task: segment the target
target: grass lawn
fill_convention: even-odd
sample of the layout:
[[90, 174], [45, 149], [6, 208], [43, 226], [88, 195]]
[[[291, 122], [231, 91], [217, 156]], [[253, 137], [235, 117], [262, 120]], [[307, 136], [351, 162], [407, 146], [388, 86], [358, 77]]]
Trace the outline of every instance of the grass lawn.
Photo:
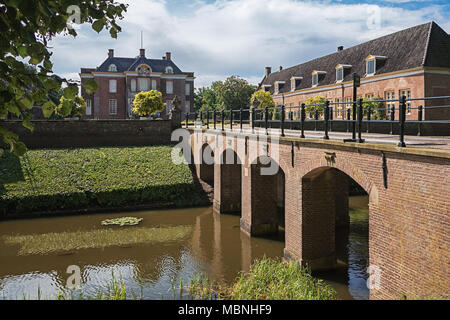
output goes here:
[[100, 208], [130, 206], [143, 204], [162, 203], [168, 202], [181, 205], [186, 201], [198, 201], [197, 193], [192, 175], [188, 165], [174, 165], [171, 159], [172, 146], [153, 146], [151, 147], [66, 149], [52, 150], [30, 150], [24, 157], [19, 158], [6, 151], [0, 151], [0, 215], [12, 215], [20, 213], [43, 212], [65, 210], [76, 210], [86, 208]]

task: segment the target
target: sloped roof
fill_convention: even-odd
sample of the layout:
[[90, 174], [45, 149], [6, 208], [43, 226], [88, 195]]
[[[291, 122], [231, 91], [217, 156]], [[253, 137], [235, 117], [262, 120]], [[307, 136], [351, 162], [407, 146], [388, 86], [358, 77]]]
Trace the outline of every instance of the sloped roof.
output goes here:
[[135, 58], [109, 57], [97, 68], [96, 67], [96, 71], [101, 72], [108, 72], [108, 67], [112, 64], [116, 65], [117, 69], [117, 72], [135, 71], [137, 67], [141, 64], [146, 64], [151, 67], [153, 72], [157, 72], [164, 73], [167, 66], [171, 66], [173, 68], [174, 74], [184, 74], [175, 64], [172, 60], [153, 59], [149, 59], [143, 56], [139, 56]]
[[365, 59], [370, 55], [388, 57], [384, 60], [377, 61], [376, 75], [424, 66], [450, 68], [450, 36], [434, 22], [429, 22], [366, 42], [356, 46], [340, 51], [276, 72], [271, 73], [268, 77], [264, 77], [260, 85], [272, 85], [270, 90], [273, 94], [275, 81], [286, 81], [286, 84], [279, 89], [279, 93], [292, 91], [289, 80], [294, 76], [300, 76], [304, 79], [297, 82], [296, 90], [310, 88], [312, 84], [312, 72], [316, 70], [327, 71], [320, 79], [319, 86], [332, 84], [336, 82], [335, 68], [339, 63], [353, 66], [345, 71], [344, 81], [351, 81], [353, 72], [363, 76], [367, 73]]

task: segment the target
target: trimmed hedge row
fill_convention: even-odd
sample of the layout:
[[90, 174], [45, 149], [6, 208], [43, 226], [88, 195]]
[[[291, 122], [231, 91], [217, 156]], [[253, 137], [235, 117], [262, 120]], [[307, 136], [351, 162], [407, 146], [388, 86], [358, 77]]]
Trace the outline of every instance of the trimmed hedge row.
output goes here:
[[172, 146], [153, 146], [149, 147], [125, 148], [99, 148], [48, 150], [36, 150], [28, 151], [26, 155], [20, 159], [5, 150], [0, 156], [0, 212], [2, 216], [20, 213], [45, 212], [101, 207], [116, 207], [163, 202], [181, 203], [185, 199], [193, 200], [192, 194], [196, 191], [193, 177], [188, 165], [176, 165], [172, 163], [171, 156]]

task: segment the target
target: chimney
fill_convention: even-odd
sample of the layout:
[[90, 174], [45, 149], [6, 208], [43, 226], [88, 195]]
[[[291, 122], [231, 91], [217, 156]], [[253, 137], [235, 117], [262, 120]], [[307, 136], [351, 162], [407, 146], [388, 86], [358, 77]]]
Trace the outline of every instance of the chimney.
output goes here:
[[140, 49], [140, 55], [141, 57], [145, 57], [145, 49]]
[[265, 74], [267, 78], [271, 73], [271, 67], [266, 67], [265, 70]]
[[279, 71], [282, 71], [283, 69], [283, 67], [281, 65], [279, 68]]
[[166, 52], [166, 60], [171, 60], [171, 52]]
[[114, 57], [114, 49], [109, 49], [108, 54], [109, 57]]
[[344, 47], [345, 46], [339, 46], [337, 49], [338, 52], [343, 51]]

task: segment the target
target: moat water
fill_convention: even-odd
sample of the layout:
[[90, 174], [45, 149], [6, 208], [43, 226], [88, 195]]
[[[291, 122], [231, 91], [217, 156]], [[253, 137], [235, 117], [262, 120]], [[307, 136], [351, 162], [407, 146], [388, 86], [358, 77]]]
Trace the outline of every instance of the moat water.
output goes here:
[[[83, 296], [95, 296], [99, 289], [105, 291], [113, 276], [122, 279], [127, 288], [127, 292], [144, 299], [174, 299], [173, 286], [178, 287], [180, 277], [186, 285], [194, 274], [204, 273], [211, 279], [229, 284], [243, 271], [248, 271], [253, 260], [265, 256], [274, 258], [283, 256], [284, 243], [283, 234], [276, 238], [251, 238], [240, 231], [240, 216], [214, 214], [211, 207], [191, 209], [71, 216], [0, 222], [0, 299], [54, 299], [59, 291], [69, 293], [66, 285], [71, 273], [66, 273], [69, 266], [78, 266], [81, 271], [81, 288], [71, 294], [76, 299], [82, 291]], [[314, 275], [326, 281], [335, 288], [340, 299], [369, 299], [369, 291], [366, 285], [368, 260], [368, 197], [351, 197], [350, 202], [351, 227], [337, 230], [336, 241], [339, 264], [336, 270]], [[101, 226], [102, 220], [125, 216], [143, 218], [142, 223], [137, 227], [122, 228]], [[142, 242], [144, 232], [154, 228], [161, 231], [150, 240]], [[127, 244], [118, 244], [125, 239]], [[82, 239], [91, 239], [85, 243]]]

